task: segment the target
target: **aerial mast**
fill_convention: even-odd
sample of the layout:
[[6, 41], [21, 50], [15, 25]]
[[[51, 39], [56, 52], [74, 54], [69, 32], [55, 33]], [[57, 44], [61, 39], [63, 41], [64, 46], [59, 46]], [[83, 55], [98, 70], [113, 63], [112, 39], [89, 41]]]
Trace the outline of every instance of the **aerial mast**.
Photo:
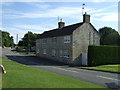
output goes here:
[[85, 6], [85, 4], [82, 4], [82, 16], [84, 14]]

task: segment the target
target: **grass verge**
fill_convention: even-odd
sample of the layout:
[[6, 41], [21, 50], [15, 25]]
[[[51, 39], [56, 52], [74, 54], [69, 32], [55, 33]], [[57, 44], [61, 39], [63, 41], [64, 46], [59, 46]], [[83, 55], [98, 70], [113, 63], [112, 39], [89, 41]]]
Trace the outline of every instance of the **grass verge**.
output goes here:
[[80, 68], [93, 69], [100, 70], [109, 71], [116, 72], [120, 72], [119, 68], [117, 67], [120, 67], [120, 64], [116, 64], [112, 65], [103, 65], [92, 67], [82, 67]]
[[3, 79], [2, 77], [3, 83], [3, 88], [105, 88], [101, 86], [100, 86], [90, 83], [83, 81], [78, 80], [73, 78], [67, 77], [53, 73], [39, 69], [30, 67], [31, 66], [25, 66], [27, 65], [20, 64], [16, 62], [3, 58], [2, 62], [7, 72], [7, 73], [2, 75]]

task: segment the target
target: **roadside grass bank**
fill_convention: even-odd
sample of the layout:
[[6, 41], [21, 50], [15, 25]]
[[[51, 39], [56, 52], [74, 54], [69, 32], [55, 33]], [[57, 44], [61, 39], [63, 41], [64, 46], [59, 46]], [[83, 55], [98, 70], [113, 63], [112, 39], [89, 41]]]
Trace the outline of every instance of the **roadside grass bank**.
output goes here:
[[106, 88], [98, 85], [97, 85], [87, 82], [83, 81], [68, 77], [53, 73], [39, 69], [28, 66], [21, 64], [18, 63], [10, 60], [8, 59], [2, 58], [2, 63], [4, 66], [7, 72], [7, 73], [2, 75], [2, 82], [3, 88]]
[[112, 65], [103, 65], [90, 67], [81, 67], [79, 68], [92, 69], [98, 70], [109, 71], [116, 72], [120, 72], [120, 68], [119, 70], [120, 64], [114, 64]]

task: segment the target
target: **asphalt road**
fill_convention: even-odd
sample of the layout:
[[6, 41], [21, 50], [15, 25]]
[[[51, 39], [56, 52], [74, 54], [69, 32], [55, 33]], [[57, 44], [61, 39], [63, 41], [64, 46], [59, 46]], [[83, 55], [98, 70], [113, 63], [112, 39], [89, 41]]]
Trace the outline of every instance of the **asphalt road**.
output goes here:
[[41, 58], [39, 58], [35, 56], [31, 56], [26, 54], [22, 54], [17, 52], [14, 52], [9, 49], [2, 49], [2, 56], [4, 57], [20, 63], [31, 66], [37, 68], [51, 72], [52, 72], [66, 76], [78, 79], [89, 82], [99, 85], [110, 88], [117, 88], [119, 87], [120, 89], [120, 84], [119, 86], [120, 81], [119, 74], [110, 73], [97, 71], [86, 70], [75, 68], [77, 67], [69, 67], [69, 66], [62, 63], [60, 63], [53, 61]]

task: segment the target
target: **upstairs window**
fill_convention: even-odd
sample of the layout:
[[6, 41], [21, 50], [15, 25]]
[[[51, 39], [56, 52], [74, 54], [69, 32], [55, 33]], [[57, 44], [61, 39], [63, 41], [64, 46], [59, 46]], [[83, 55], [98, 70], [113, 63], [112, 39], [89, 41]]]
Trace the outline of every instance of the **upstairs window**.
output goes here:
[[55, 43], [53, 44], [57, 43], [57, 38], [55, 37], [52, 38], [52, 43]]
[[43, 39], [43, 44], [46, 44], [47, 43], [47, 39]]
[[54, 48], [52, 51], [52, 56], [56, 56], [56, 50]]
[[64, 58], [69, 58], [70, 57], [69, 52], [68, 50], [64, 50]]
[[95, 36], [95, 33], [93, 33], [93, 44], [95, 44], [95, 38], [96, 40]]
[[91, 45], [91, 32], [89, 32], [89, 45]]
[[43, 49], [43, 54], [47, 54], [47, 53], [46, 49]]
[[64, 36], [64, 43], [70, 43], [70, 36]]

